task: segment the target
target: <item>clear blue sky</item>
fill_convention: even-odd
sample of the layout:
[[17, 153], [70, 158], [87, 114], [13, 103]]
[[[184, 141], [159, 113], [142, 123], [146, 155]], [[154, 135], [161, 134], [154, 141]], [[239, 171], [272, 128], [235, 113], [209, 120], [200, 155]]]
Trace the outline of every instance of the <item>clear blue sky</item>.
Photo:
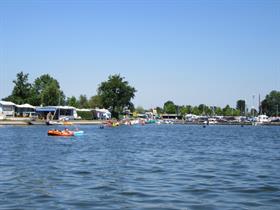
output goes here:
[[40, 75], [48, 73], [58, 80], [66, 96], [85, 94], [89, 97], [96, 94], [97, 85], [106, 79], [111, 74], [119, 73], [123, 76], [138, 90], [133, 101], [135, 105], [147, 108], [158, 106], [162, 106], [165, 101], [172, 100], [179, 105], [195, 105], [202, 104], [224, 106], [229, 103], [233, 107], [238, 99], [245, 99], [248, 105], [252, 106], [252, 95], [256, 95], [255, 103], [260, 92], [262, 98], [273, 89], [280, 90], [280, 1], [259, 0], [238, 1], [209, 1], [166, 0], [118, 1], [25, 1], [1, 0], [0, 5], [0, 98], [6, 97], [11, 93], [13, 86], [12, 81], [20, 70], [30, 74], [30, 83]]

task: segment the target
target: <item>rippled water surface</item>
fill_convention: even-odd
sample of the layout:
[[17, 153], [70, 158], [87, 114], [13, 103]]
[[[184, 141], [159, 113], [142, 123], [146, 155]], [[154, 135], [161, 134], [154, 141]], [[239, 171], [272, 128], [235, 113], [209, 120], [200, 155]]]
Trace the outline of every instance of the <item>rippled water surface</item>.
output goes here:
[[9, 126], [0, 127], [0, 209], [128, 209], [182, 209], [186, 210], [199, 209], [214, 210], [227, 209], [257, 209], [261, 210], [280, 209], [280, 127], [267, 127], [211, 126], [204, 128], [200, 126], [172, 125], [149, 125], [143, 126], [110, 128], [100, 129], [96, 126], [80, 126], [79, 128], [85, 131], [85, 135], [77, 137], [50, 137], [46, 135], [50, 127], [44, 126], [15, 127]]

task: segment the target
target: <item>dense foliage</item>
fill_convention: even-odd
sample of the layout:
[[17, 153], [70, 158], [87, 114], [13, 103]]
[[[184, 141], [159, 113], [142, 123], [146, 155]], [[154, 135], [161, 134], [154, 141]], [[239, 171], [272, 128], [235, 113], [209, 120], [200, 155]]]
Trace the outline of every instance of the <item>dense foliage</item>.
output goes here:
[[14, 87], [11, 95], [5, 98], [4, 99], [4, 100], [9, 101], [11, 101], [17, 104], [20, 104], [29, 103], [31, 98], [31, 91], [32, 85], [28, 82], [28, 78], [29, 74], [24, 74], [23, 72], [19, 72], [16, 76], [17, 78], [12, 82], [16, 85]]
[[261, 106], [262, 113], [264, 113], [268, 115], [269, 116], [277, 116], [279, 115], [280, 107], [280, 91], [272, 90], [267, 96], [266, 94], [266, 98], [262, 101]]
[[119, 114], [123, 112], [124, 108], [129, 107], [133, 107], [132, 104], [131, 99], [133, 99], [135, 95], [136, 89], [128, 84], [128, 82], [124, 80], [126, 78], [119, 76], [121, 75], [110, 75], [107, 81], [101, 83], [98, 88], [98, 94], [104, 107], [110, 109], [112, 113], [112, 116], [118, 118]]
[[92, 120], [93, 118], [93, 113], [90, 111], [77, 111], [78, 116], [80, 116], [82, 120]]
[[[54, 105], [66, 105], [81, 108], [107, 108], [112, 112], [112, 116], [118, 118], [119, 114], [123, 113], [125, 115], [128, 110], [131, 112], [136, 111], [136, 113], [144, 113], [145, 111], [144, 107], [138, 106], [135, 110], [134, 105], [131, 101], [134, 97], [136, 92], [135, 88], [129, 85], [125, 78], [118, 75], [110, 75], [107, 81], [102, 82], [97, 89], [98, 94], [93, 96], [88, 99], [87, 96], [82, 94], [77, 99], [75, 96], [69, 97], [65, 101], [65, 96], [63, 92], [60, 88], [59, 82], [48, 74], [45, 74], [35, 79], [33, 84], [29, 83], [28, 78], [29, 74], [25, 74], [21, 71], [16, 75], [16, 79], [13, 81], [14, 85], [11, 95], [2, 100], [11, 101], [17, 104], [29, 103], [36, 106], [45, 105], [43, 106]], [[256, 109], [247, 110], [245, 100], [237, 100], [235, 109], [227, 105], [223, 108], [215, 106], [208, 106], [204, 104], [201, 104], [197, 106], [185, 105], [178, 106], [172, 101], [170, 100], [164, 103], [163, 107], [156, 107], [157, 114], [177, 114], [183, 116], [190, 114], [212, 116], [231, 116], [248, 115], [255, 116], [258, 114], [266, 114], [269, 116], [279, 116], [280, 108], [280, 92], [275, 90], [270, 92], [262, 102], [258, 113]], [[92, 119], [92, 114], [81, 112], [84, 119]]]
[[245, 100], [238, 100], [236, 105], [236, 109], [239, 110], [241, 115], [245, 115], [246, 108], [246, 104]]
[[173, 101], [168, 101], [164, 103], [163, 110], [159, 107], [156, 108], [157, 112], [160, 113], [173, 114], [177, 114], [181, 116], [185, 116], [187, 114], [201, 115], [208, 116], [239, 116], [240, 114], [240, 110], [236, 109], [233, 108], [228, 105], [227, 105], [223, 108], [218, 107], [214, 106], [208, 106], [204, 104], [200, 104], [199, 106], [190, 106], [192, 105], [180, 106], [176, 105]]
[[31, 103], [38, 106], [41, 105], [64, 105], [65, 97], [63, 91], [60, 90], [60, 87], [59, 82], [48, 74], [44, 74], [35, 80], [33, 85], [32, 86], [32, 98]]
[[15, 85], [11, 95], [3, 100], [11, 101], [17, 104], [29, 103], [36, 106], [43, 105], [55, 105], [64, 104], [64, 95], [60, 88], [58, 81], [53, 78], [47, 74], [40, 77], [35, 80], [33, 84], [28, 83], [28, 74], [23, 74], [25, 73], [21, 72], [17, 74], [17, 79], [13, 81]]
[[164, 103], [163, 109], [165, 113], [170, 114], [175, 114], [176, 112], [176, 106], [173, 101], [168, 101]]

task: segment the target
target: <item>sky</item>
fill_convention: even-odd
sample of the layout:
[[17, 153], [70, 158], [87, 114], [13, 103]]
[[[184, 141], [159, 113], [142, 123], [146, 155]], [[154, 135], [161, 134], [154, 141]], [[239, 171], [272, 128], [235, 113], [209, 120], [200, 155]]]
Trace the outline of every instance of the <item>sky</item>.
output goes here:
[[164, 102], [171, 100], [178, 105], [198, 105], [203, 103], [211, 106], [215, 105], [223, 107], [228, 104], [234, 107], [238, 99], [245, 99], [249, 107], [257, 104], [259, 93], [262, 99], [272, 90], [280, 90], [280, 1], [276, 0], [244, 0], [205, 0], [150, 0], [94, 1], [84, 0], [80, 1], [68, 0], [48, 1], [0, 0], [0, 99], [12, 93], [14, 79], [19, 71], [29, 74], [29, 82], [33, 82], [37, 77], [47, 73], [59, 81], [60, 85], [66, 96], [78, 96], [85, 93], [89, 97], [95, 95], [99, 84], [108, 79], [108, 75], [119, 74], [138, 90], [132, 102], [137, 106], [148, 108], [163, 106]]

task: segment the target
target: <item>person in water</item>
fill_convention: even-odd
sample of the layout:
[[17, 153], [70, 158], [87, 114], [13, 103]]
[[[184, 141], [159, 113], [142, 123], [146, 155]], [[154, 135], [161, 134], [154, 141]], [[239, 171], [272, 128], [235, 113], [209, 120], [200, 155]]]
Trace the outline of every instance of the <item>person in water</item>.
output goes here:
[[65, 127], [64, 132], [69, 133], [70, 133], [69, 129], [67, 127], [66, 129]]

